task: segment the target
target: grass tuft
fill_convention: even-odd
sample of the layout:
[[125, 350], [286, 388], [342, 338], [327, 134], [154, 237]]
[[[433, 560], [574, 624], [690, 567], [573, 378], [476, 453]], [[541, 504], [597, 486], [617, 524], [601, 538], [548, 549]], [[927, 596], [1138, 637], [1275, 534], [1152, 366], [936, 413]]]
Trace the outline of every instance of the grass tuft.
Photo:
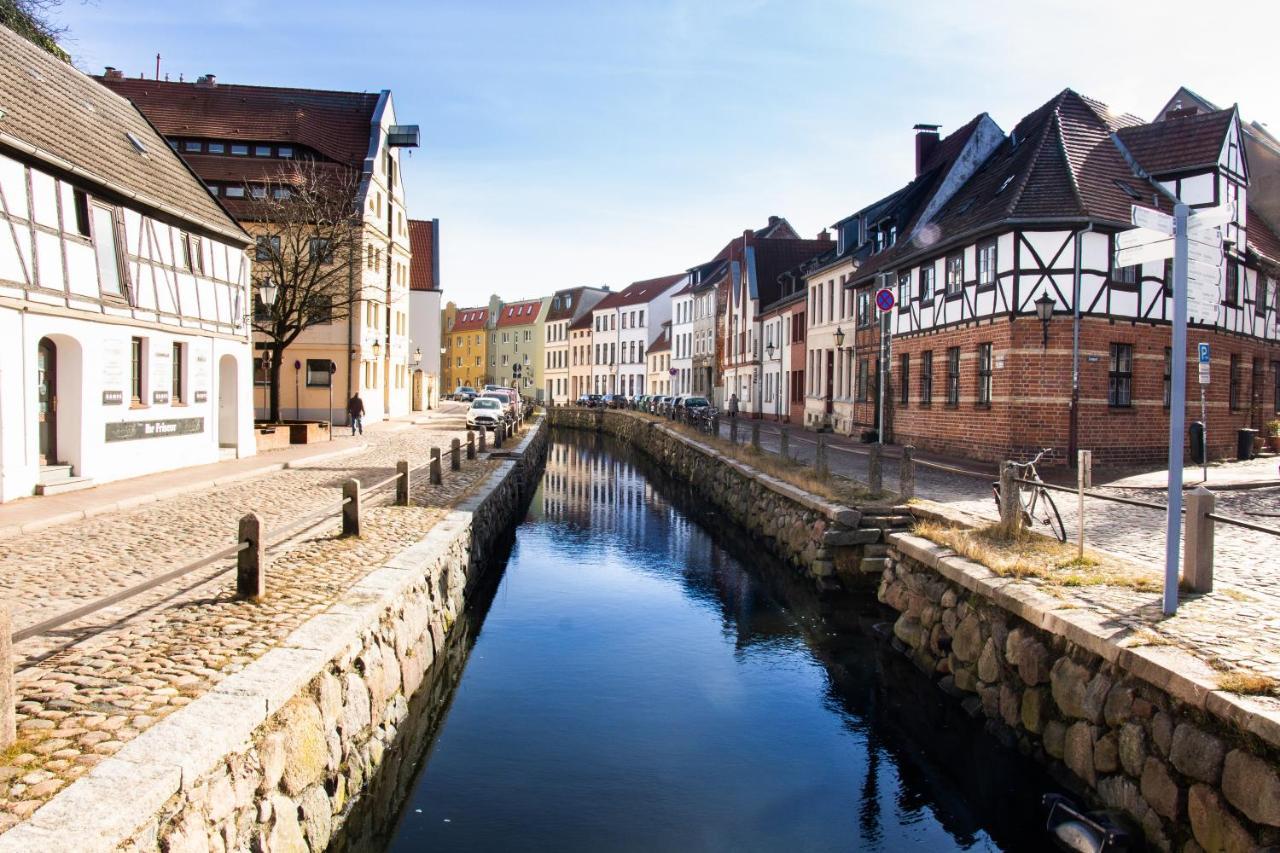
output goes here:
[[1239, 670], [1221, 675], [1218, 680], [1219, 689], [1240, 695], [1280, 697], [1280, 680], [1261, 674], [1243, 670]]

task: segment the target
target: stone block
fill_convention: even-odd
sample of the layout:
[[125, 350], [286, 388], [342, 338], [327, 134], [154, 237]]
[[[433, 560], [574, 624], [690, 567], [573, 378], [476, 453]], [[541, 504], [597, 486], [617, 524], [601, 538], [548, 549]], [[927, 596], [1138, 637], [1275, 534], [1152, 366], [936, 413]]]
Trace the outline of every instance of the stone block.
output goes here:
[[920, 648], [924, 645], [925, 635], [923, 627], [918, 619], [905, 615], [898, 617], [894, 625], [894, 635], [909, 648], [914, 649]]
[[1018, 691], [1008, 684], [1002, 684], [1000, 688], [1000, 716], [1009, 727], [1016, 728], [1021, 720], [1021, 697]]
[[1043, 744], [1046, 752], [1054, 758], [1062, 759], [1065, 753], [1065, 741], [1066, 727], [1060, 722], [1056, 720], [1051, 720], [1043, 725]]
[[299, 802], [300, 822], [302, 831], [311, 851], [322, 851], [328, 849], [333, 827], [333, 812], [331, 802], [323, 785], [314, 785], [304, 792]]
[[1048, 716], [1048, 698], [1045, 688], [1032, 687], [1027, 689], [1023, 692], [1021, 706], [1021, 723], [1026, 730], [1034, 734], [1039, 734], [1044, 731]]
[[988, 638], [979, 657], [977, 670], [979, 678], [984, 682], [993, 683], [999, 680], [1000, 674], [1000, 664], [996, 644], [994, 638]]
[[272, 722], [274, 728], [284, 736], [284, 746], [285, 760], [281, 783], [283, 790], [290, 795], [296, 795], [321, 779], [327, 766], [328, 752], [323, 721], [319, 708], [310, 698], [299, 697], [286, 705]]
[[1220, 739], [1205, 732], [1192, 724], [1184, 722], [1178, 725], [1173, 733], [1169, 755], [1170, 761], [1176, 769], [1195, 780], [1213, 785], [1218, 783], [1221, 773], [1225, 752], [1225, 747]]
[[973, 667], [959, 666], [953, 666], [953, 674], [955, 686], [960, 690], [969, 693], [973, 693], [977, 691], [978, 687], [978, 683]]
[[1275, 766], [1250, 753], [1237, 749], [1227, 754], [1222, 773], [1222, 791], [1228, 801], [1252, 821], [1270, 826], [1280, 826], [1280, 774]]
[[[1034, 686], [1050, 681], [1050, 652], [1042, 643], [1030, 636], [1024, 636], [1017, 645], [1017, 666], [1020, 677], [1027, 686]], [[1006, 648], [1010, 647], [1014, 642], [1015, 631], [1010, 633], [1009, 638], [1006, 643]]]
[[952, 652], [960, 660], [964, 662], [973, 662], [977, 660], [982, 648], [981, 622], [975, 614], [969, 614], [958, 626], [953, 637]]
[[1094, 765], [1098, 773], [1107, 774], [1116, 772], [1119, 767], [1118, 746], [1118, 735], [1114, 732], [1107, 732], [1096, 740], [1094, 747]]
[[1126, 722], [1132, 714], [1134, 695], [1134, 691], [1131, 686], [1123, 684], [1116, 684], [1108, 694], [1104, 706], [1104, 719], [1108, 726], [1115, 728]]
[[1143, 799], [1135, 782], [1123, 776], [1111, 776], [1100, 779], [1097, 784], [1097, 791], [1103, 802], [1108, 808], [1122, 811], [1140, 823], [1151, 809]]
[[1151, 719], [1151, 741], [1160, 755], [1166, 757], [1169, 753], [1173, 731], [1173, 718], [1167, 713], [1162, 711], [1156, 713]]
[[1090, 669], [1063, 656], [1055, 662], [1050, 673], [1050, 680], [1054, 701], [1062, 713], [1066, 716], [1095, 723], [1101, 722], [1106, 697], [1111, 687], [1110, 679], [1101, 674], [1094, 675]]
[[1181, 819], [1183, 807], [1183, 793], [1163, 762], [1154, 757], [1148, 757], [1144, 765], [1140, 783], [1141, 793], [1149, 805], [1159, 814], [1169, 820], [1177, 822]]
[[1119, 735], [1118, 752], [1121, 765], [1126, 773], [1136, 778], [1141, 776], [1147, 755], [1146, 740], [1146, 733], [1142, 726], [1136, 723], [1126, 723], [1120, 728]]
[[363, 680], [353, 673], [348, 673], [344, 680], [344, 701], [342, 719], [342, 727], [344, 735], [349, 741], [354, 740], [360, 731], [371, 724], [372, 716], [369, 692]]
[[1228, 809], [1214, 789], [1205, 784], [1196, 784], [1191, 787], [1188, 797], [1188, 813], [1195, 840], [1209, 853], [1250, 853], [1258, 848], [1248, 832]]
[[1063, 753], [1063, 761], [1076, 776], [1092, 787], [1096, 782], [1093, 742], [1096, 728], [1085, 722], [1075, 722], [1067, 728], [1064, 738]]
[[271, 798], [272, 827], [268, 836], [267, 849], [274, 853], [310, 853], [307, 843], [298, 820], [297, 807], [290, 799], [275, 793]]
[[275, 731], [269, 733], [262, 737], [257, 746], [257, 753], [261, 768], [262, 778], [259, 788], [263, 794], [275, 790], [279, 784], [284, 772], [285, 762], [285, 735], [281, 732]]

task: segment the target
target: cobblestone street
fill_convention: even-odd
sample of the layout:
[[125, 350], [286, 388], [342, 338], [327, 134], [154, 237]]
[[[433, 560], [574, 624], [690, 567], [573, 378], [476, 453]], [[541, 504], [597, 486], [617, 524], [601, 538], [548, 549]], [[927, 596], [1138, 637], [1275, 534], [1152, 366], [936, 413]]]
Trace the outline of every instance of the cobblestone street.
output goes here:
[[[386, 495], [364, 506], [361, 538], [339, 538], [336, 516], [276, 551], [269, 572], [269, 596], [255, 605], [234, 598], [234, 574], [210, 577], [228, 564], [222, 563], [82, 620], [69, 628], [18, 644], [18, 742], [11, 761], [0, 769], [0, 832], [34, 811], [45, 800], [142, 731], [260, 655], [379, 564], [423, 536], [448, 507], [473, 489], [496, 464], [481, 458], [452, 473], [444, 453], [444, 485], [431, 487], [424, 471], [415, 480], [409, 509], [387, 505]], [[368, 450], [309, 469], [283, 471], [221, 489], [193, 493], [140, 510], [58, 527], [4, 543], [6, 596], [24, 605], [15, 611], [15, 626], [27, 625], [186, 563], [227, 543], [238, 518], [250, 507], [262, 513], [269, 526], [280, 525], [338, 501], [337, 484], [351, 476], [369, 484], [393, 473], [396, 459], [408, 458], [412, 467], [427, 462], [430, 447], [447, 448], [452, 437], [466, 435], [456, 409], [423, 425], [390, 424], [368, 431]]]

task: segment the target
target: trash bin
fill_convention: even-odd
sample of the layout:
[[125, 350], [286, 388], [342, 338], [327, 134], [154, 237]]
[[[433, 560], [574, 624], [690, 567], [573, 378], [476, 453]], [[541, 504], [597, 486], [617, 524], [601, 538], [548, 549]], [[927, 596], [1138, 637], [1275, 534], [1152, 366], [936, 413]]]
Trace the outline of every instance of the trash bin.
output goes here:
[[1192, 463], [1196, 465], [1204, 464], [1206, 457], [1205, 434], [1205, 425], [1199, 421], [1193, 421], [1189, 427], [1189, 452]]
[[1254, 455], [1254, 438], [1258, 431], [1250, 428], [1240, 428], [1237, 433], [1237, 458], [1242, 461], [1252, 459]]

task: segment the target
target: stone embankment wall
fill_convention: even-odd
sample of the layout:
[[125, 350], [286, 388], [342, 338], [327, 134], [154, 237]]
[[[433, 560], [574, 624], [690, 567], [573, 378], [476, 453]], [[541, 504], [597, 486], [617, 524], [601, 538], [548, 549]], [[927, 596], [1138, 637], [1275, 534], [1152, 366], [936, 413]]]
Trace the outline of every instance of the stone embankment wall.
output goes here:
[[[399, 806], [394, 795], [414, 773], [413, 760], [437, 720], [424, 716], [439, 713], [437, 698], [457, 676], [457, 621], [536, 485], [545, 458], [547, 430], [539, 424], [475, 494], [438, 523], [425, 538], [369, 574], [328, 610], [314, 617], [264, 656], [144, 733], [0, 838], [0, 851], [186, 851], [363, 849]], [[371, 795], [370, 786], [392, 789]]]
[[871, 505], [854, 508], [830, 502], [743, 463], [659, 421], [622, 411], [576, 408], [557, 408], [549, 410], [549, 422], [554, 426], [598, 431], [618, 437], [657, 461], [665, 471], [686, 482], [729, 517], [737, 525], [763, 542], [774, 555], [787, 562], [824, 590], [874, 582], [885, 565], [884, 531], [909, 526], [913, 522], [905, 507]]
[[926, 540], [907, 534], [890, 535], [889, 564], [880, 581], [879, 598], [899, 612], [893, 632], [915, 663], [963, 701], [971, 713], [986, 715], [990, 727], [1026, 753], [1069, 772], [1068, 780], [1106, 807], [1125, 813], [1156, 849], [1179, 851], [1250, 851], [1280, 842], [1280, 716], [1216, 690], [1173, 650], [1156, 646], [1126, 645], [1107, 635], [1106, 619], [1061, 611], [1014, 590], [1011, 582]]

